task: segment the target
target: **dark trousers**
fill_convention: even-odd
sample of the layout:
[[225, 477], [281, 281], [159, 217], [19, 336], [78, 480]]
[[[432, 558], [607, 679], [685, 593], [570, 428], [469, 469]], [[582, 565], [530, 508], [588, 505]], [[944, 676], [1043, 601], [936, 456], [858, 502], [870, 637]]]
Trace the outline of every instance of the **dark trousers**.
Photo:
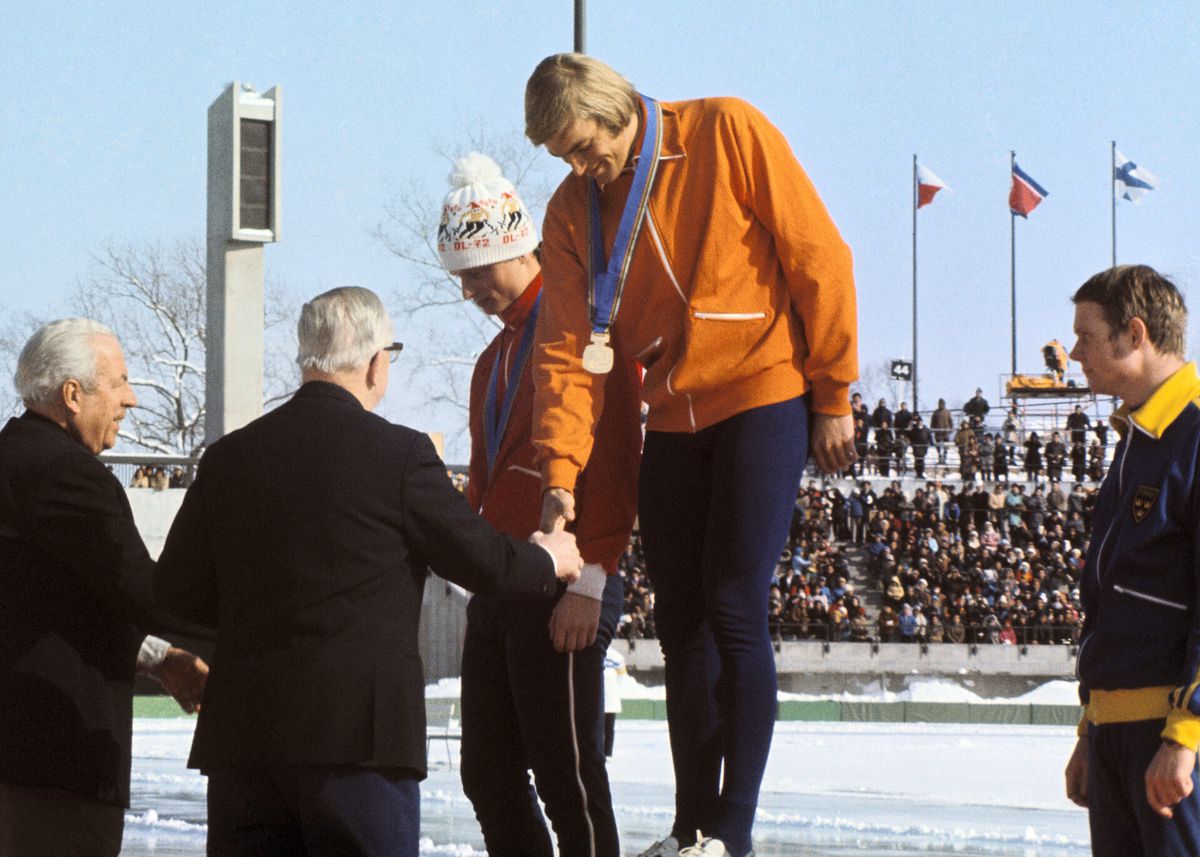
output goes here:
[[[536, 799], [540, 796], [555, 832], [561, 857], [618, 857], [619, 845], [604, 757], [603, 659], [619, 618], [622, 600], [622, 580], [614, 574], [605, 587], [596, 642], [586, 650], [573, 653], [555, 652], [548, 632], [549, 607], [517, 603], [502, 596], [476, 596], [470, 601], [461, 675], [462, 728], [461, 773], [464, 791], [473, 804], [490, 857], [552, 857], [551, 838]], [[531, 769], [536, 783], [536, 793], [530, 782]]]
[[417, 857], [421, 808], [417, 781], [413, 771], [335, 766], [281, 765], [208, 771], [208, 854], [214, 857], [301, 857]]
[[1195, 768], [1192, 774], [1193, 789], [1191, 795], [1173, 808], [1174, 818], [1165, 819], [1155, 813], [1147, 803], [1144, 774], [1162, 742], [1160, 735], [1165, 723], [1160, 719], [1088, 727], [1088, 805], [1093, 855], [1097, 857], [1197, 857], [1200, 853], [1200, 786]]
[[750, 851], [750, 835], [775, 721], [777, 682], [767, 619], [769, 590], [777, 560], [787, 536], [793, 504], [808, 452], [807, 408], [802, 398], [752, 409], [694, 434], [647, 432], [639, 488], [639, 517], [648, 570], [655, 590], [655, 622], [664, 654], [668, 721], [676, 785], [676, 815], [672, 833], [682, 842], [694, 841], [696, 829], [722, 840], [732, 857], [741, 857]]
[[122, 844], [125, 808], [61, 789], [19, 785], [0, 782], [0, 857], [118, 857]]

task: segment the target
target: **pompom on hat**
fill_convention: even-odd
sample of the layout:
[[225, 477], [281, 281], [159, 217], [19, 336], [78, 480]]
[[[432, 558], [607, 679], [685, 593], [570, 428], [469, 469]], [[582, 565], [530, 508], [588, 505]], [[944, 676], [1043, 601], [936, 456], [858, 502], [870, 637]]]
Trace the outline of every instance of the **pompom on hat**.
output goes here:
[[537, 246], [537, 235], [533, 220], [511, 182], [504, 177], [500, 167], [489, 157], [478, 152], [472, 152], [456, 160], [448, 177], [451, 188], [443, 203], [437, 234], [437, 244], [440, 260], [446, 270], [453, 273], [509, 260], [532, 252]]

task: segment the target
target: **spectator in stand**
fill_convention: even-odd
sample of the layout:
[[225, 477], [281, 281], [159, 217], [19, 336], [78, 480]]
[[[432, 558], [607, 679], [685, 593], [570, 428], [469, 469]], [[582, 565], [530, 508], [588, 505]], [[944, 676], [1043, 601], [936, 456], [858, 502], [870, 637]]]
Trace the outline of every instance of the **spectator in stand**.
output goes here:
[[983, 397], [981, 388], [977, 388], [975, 392], [975, 396], [966, 403], [963, 407], [963, 412], [970, 420], [972, 428], [980, 431], [985, 423], [986, 417], [990, 407], [986, 399]]
[[187, 488], [185, 471], [182, 467], [176, 466], [171, 473], [169, 483], [169, 488]]
[[1059, 432], [1053, 431], [1049, 442], [1045, 446], [1045, 458], [1047, 477], [1050, 483], [1055, 484], [1061, 482], [1063, 468], [1067, 455], [1067, 450], [1061, 439]]
[[915, 414], [908, 432], [908, 437], [911, 447], [914, 465], [914, 473], [917, 479], [923, 479], [925, 474], [925, 461], [932, 438], [930, 430], [923, 422], [920, 414]]
[[996, 445], [995, 435], [989, 432], [985, 432], [979, 442], [979, 456], [981, 477], [984, 482], [993, 480]]
[[901, 605], [898, 621], [899, 638], [901, 642], [908, 643], [916, 642], [917, 621], [912, 608], [907, 602]]
[[[856, 452], [856, 472], [860, 475], [864, 475], [868, 464], [869, 433], [870, 425], [870, 412], [857, 391], [851, 398], [851, 411], [854, 428], [854, 443]], [[854, 471], [855, 465], [851, 465]]]
[[980, 458], [978, 441], [976, 433], [965, 421], [956, 438], [960, 456], [960, 471], [964, 482], [970, 483], [974, 481], [975, 476], [979, 469]]
[[1023, 495], [1024, 487], [1021, 483], [1013, 483], [1005, 500], [1005, 506], [1007, 514], [1007, 524], [1010, 534], [1013, 529], [1021, 526], [1023, 522], [1023, 515], [1025, 504]]
[[1069, 431], [1070, 440], [1072, 444], [1084, 444], [1086, 441], [1086, 434], [1091, 425], [1089, 417], [1084, 412], [1081, 405], [1075, 405], [1072, 413], [1068, 415], [1066, 424]]
[[930, 426], [937, 451], [939, 465], [945, 465], [947, 461], [946, 450], [954, 429], [954, 422], [952, 414], [946, 406], [944, 399], [939, 399], [937, 409], [932, 413]]
[[885, 604], [881, 609], [877, 620], [878, 636], [879, 642], [890, 643], [896, 640], [898, 633], [898, 618], [893, 608], [889, 605]]
[[963, 614], [960, 612], [953, 612], [949, 626], [945, 628], [944, 637], [945, 642], [950, 643], [964, 643], [966, 640], [966, 629], [963, 623]]
[[[894, 450], [895, 435], [890, 427], [889, 420], [885, 418], [878, 423], [874, 436], [875, 446], [876, 468], [879, 475], [886, 477], [890, 476], [891, 463]], [[880, 413], [878, 408], [876, 414]]]
[[993, 479], [998, 482], [1008, 482], [1008, 472], [1009, 466], [1007, 445], [998, 439], [994, 446], [993, 463]]
[[890, 426], [893, 422], [893, 415], [890, 409], [886, 405], [885, 399], [881, 398], [871, 416], [871, 426], [877, 429], [883, 426], [885, 422]]
[[911, 425], [914, 416], [913, 412], [908, 409], [907, 403], [902, 401], [892, 420], [893, 428], [898, 432], [907, 432]]
[[904, 477], [908, 471], [906, 455], [910, 445], [909, 430], [900, 430], [893, 427], [893, 437], [892, 456], [897, 474]]
[[1087, 449], [1083, 443], [1072, 443], [1070, 450], [1070, 455], [1072, 475], [1077, 483], [1083, 481], [1087, 472]]
[[135, 472], [129, 487], [136, 488], [150, 488], [150, 481], [147, 467], [138, 467]]
[[1025, 454], [1023, 467], [1028, 481], [1039, 482], [1042, 472], [1042, 462], [1041, 453], [1042, 445], [1036, 431], [1030, 433], [1025, 443]]
[[169, 486], [169, 478], [163, 467], [159, 466], [153, 468], [150, 477], [150, 486], [153, 490], [158, 491], [166, 490]]
[[1013, 402], [1002, 426], [1003, 445], [1007, 455], [1007, 465], [1011, 467], [1016, 465], [1016, 448], [1022, 443], [1023, 425], [1017, 404]]
[[939, 615], [935, 613], [928, 618], [927, 625], [926, 638], [928, 643], [940, 643], [945, 641], [945, 628]]
[[998, 533], [1004, 535], [1007, 531], [1006, 500], [1007, 492], [1002, 484], [996, 482], [988, 499], [989, 519], [994, 525]]
[[1104, 470], [1105, 448], [1099, 437], [1093, 439], [1091, 444], [1088, 449], [1088, 474], [1091, 480], [1098, 483], [1103, 480]]
[[853, 543], [859, 546], [863, 545], [866, 531], [866, 512], [863, 501], [863, 492], [859, 486], [855, 486], [847, 502], [849, 520]]
[[1036, 484], [1031, 494], [1025, 498], [1024, 520], [1030, 532], [1039, 532], [1044, 522], [1046, 505], [1042, 486]]

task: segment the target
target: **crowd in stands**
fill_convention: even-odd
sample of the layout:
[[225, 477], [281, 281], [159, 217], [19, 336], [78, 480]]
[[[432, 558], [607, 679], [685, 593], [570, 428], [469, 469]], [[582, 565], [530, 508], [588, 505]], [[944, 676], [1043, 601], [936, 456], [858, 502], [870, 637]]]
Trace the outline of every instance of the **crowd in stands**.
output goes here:
[[168, 474], [167, 469], [161, 466], [144, 465], [136, 469], [130, 483], [130, 488], [148, 488], [156, 490], [165, 490], [169, 488], [186, 488], [191, 483], [184, 468], [177, 466]]
[[[856, 450], [859, 460], [854, 474], [888, 477], [894, 472], [902, 477], [910, 472], [917, 478], [924, 478], [929, 455], [941, 474], [949, 466], [949, 450], [955, 450], [959, 473], [964, 481], [1007, 481], [1020, 471], [1027, 481], [1060, 482], [1068, 472], [1076, 481], [1101, 481], [1106, 454], [1108, 427], [1102, 419], [1094, 424], [1080, 405], [1075, 405], [1061, 429], [1039, 436], [1037, 429], [1026, 430], [1026, 418], [1014, 402], [998, 426], [989, 426], [986, 419], [991, 408], [979, 389], [963, 407], [958, 420], [940, 398], [927, 426], [920, 414], [910, 411], [904, 401], [894, 413], [882, 398], [872, 412], [857, 393], [852, 398]], [[1088, 433], [1094, 433], [1089, 444]]]
[[[1076, 643], [1083, 620], [1078, 585], [1089, 536], [1091, 511], [1105, 462], [1107, 429], [1096, 425], [1076, 406], [1060, 430], [1052, 429], [1044, 445], [1035, 430], [1026, 434], [1016, 407], [1007, 412], [1003, 426], [993, 433], [986, 424], [988, 405], [978, 390], [957, 423], [941, 401], [928, 426], [903, 405], [892, 414], [883, 402], [864, 418], [865, 405], [855, 396], [856, 441], [865, 444], [851, 481], [810, 482], [798, 494], [789, 542], [781, 556], [771, 596], [772, 633], [780, 640], [1038, 645]], [[625, 607], [618, 634], [627, 638], [654, 637], [653, 592], [636, 532], [620, 564], [625, 580]], [[943, 465], [951, 443], [959, 450], [959, 478], [951, 482], [926, 473], [924, 458], [932, 452]], [[864, 477], [907, 473], [918, 479], [877, 484]], [[874, 435], [858, 431], [864, 421], [873, 427]], [[1088, 431], [1096, 434], [1084, 452]]]

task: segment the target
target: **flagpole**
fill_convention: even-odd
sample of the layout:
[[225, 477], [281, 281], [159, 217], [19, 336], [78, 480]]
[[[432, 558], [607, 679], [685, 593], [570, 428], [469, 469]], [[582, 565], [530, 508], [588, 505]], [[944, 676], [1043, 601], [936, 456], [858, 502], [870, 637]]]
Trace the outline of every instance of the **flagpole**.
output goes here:
[[[1017, 323], [1016, 318], [1016, 285], [1015, 262], [1015, 215], [1010, 208], [1010, 308], [1011, 330], [1011, 375], [1016, 376]], [[1010, 180], [1015, 171], [1015, 150], [1010, 150]]]
[[919, 199], [919, 194], [917, 168], [917, 155], [913, 154], [912, 190], [913, 192], [912, 261], [913, 290], [912, 305], [912, 357], [913, 413], [919, 413], [919, 403], [918, 382], [919, 374], [918, 351], [918, 291], [917, 268], [917, 214]]
[[1113, 140], [1111, 145], [1109, 173], [1109, 190], [1111, 210], [1111, 236], [1112, 258], [1112, 267], [1116, 267], [1117, 261], [1116, 205], [1115, 204], [1116, 199], [1114, 179], [1115, 171], [1115, 158], [1116, 152], [1115, 145], [1115, 140]]

